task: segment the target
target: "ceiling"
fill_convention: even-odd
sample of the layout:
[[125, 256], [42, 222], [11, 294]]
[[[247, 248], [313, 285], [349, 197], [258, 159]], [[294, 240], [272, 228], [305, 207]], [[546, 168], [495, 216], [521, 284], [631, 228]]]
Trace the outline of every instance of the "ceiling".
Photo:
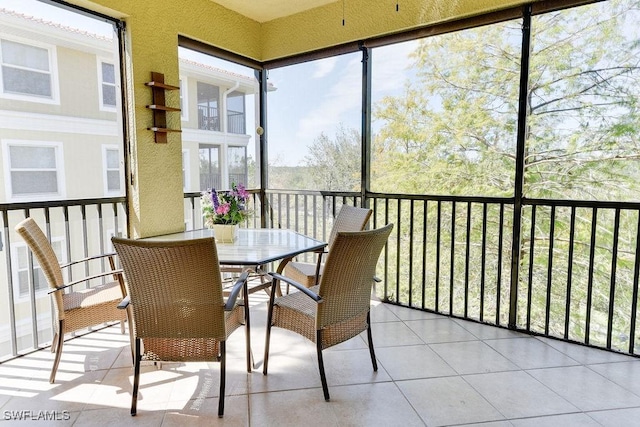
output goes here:
[[213, 2], [247, 17], [261, 23], [288, 16], [324, 5], [337, 2], [336, 0], [212, 0]]

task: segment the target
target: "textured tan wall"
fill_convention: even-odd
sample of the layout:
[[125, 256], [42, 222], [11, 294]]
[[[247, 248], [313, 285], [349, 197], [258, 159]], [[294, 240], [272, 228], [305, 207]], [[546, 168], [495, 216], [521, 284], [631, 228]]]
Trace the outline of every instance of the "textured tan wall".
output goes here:
[[[130, 206], [131, 236], [143, 237], [182, 230], [184, 226], [181, 154], [181, 138], [179, 133], [168, 134], [169, 144], [154, 143], [154, 133], [146, 129], [153, 124], [152, 113], [145, 106], [151, 102], [151, 90], [143, 84], [149, 80], [151, 71], [164, 73], [166, 83], [177, 85], [179, 80], [177, 52], [178, 33], [247, 57], [263, 61], [430, 24], [445, 21], [457, 16], [468, 16], [525, 2], [521, 0], [443, 0], [436, 2], [424, 0], [397, 0], [401, 10], [396, 13], [394, 1], [349, 0], [339, 1], [305, 12], [261, 24], [230, 11], [209, 0], [67, 0], [69, 2], [125, 21], [127, 26], [127, 63], [130, 77], [128, 99], [131, 115], [127, 120], [131, 133], [130, 157], [134, 179], [130, 188]], [[168, 113], [168, 127], [180, 128], [179, 113]], [[167, 105], [179, 106], [178, 92], [167, 92]], [[345, 25], [342, 24], [344, 6]]]

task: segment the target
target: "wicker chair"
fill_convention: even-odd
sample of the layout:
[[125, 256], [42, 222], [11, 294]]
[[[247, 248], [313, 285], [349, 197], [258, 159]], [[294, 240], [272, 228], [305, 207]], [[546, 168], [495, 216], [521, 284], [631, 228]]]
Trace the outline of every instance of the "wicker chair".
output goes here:
[[[55, 352], [54, 362], [50, 376], [50, 383], [54, 383], [62, 352], [65, 333], [71, 332], [112, 321], [121, 321], [122, 334], [124, 331], [124, 322], [127, 318], [127, 313], [117, 309], [118, 304], [125, 294], [124, 286], [120, 270], [115, 269], [114, 254], [107, 254], [94, 256], [60, 265], [52, 246], [41, 229], [32, 218], [27, 218], [14, 227], [18, 234], [23, 238], [34, 255], [48, 282], [53, 303], [55, 317], [57, 321], [54, 325], [54, 335], [50, 351]], [[109, 260], [111, 271], [106, 272], [79, 279], [72, 282], [65, 282], [63, 275], [63, 269], [79, 264], [85, 264], [105, 258]], [[91, 280], [114, 275], [114, 280], [91, 288], [71, 289], [75, 285], [84, 284]]]
[[373, 279], [380, 254], [394, 225], [389, 224], [381, 228], [369, 231], [351, 232], [338, 232], [328, 256], [319, 286], [309, 288], [282, 275], [273, 274], [274, 289], [281, 281], [287, 282], [300, 291], [276, 298], [274, 290], [270, 294], [265, 347], [263, 374], [267, 375], [270, 337], [272, 327], [278, 327], [293, 331], [316, 343], [317, 354], [320, 374], [325, 400], [330, 399], [323, 363], [322, 350], [345, 341], [366, 330], [373, 370], [377, 372], [377, 367], [370, 326], [370, 302]]
[[[330, 234], [326, 251], [330, 250], [338, 232], [361, 231], [365, 228], [372, 213], [371, 209], [355, 207], [347, 205], [343, 205], [335, 219]], [[317, 263], [309, 263], [294, 261], [289, 262], [284, 269], [284, 275], [292, 280], [302, 284], [309, 288], [318, 284], [323, 270], [322, 257], [322, 253], [318, 255]]]
[[[213, 238], [166, 242], [123, 239], [114, 237], [112, 241], [123, 267], [129, 297], [119, 306], [132, 308], [132, 323], [135, 341], [134, 376], [131, 410], [131, 416], [136, 414], [141, 361], [219, 361], [221, 365], [220, 390], [218, 416], [223, 417], [226, 367], [225, 348], [227, 337], [241, 325], [245, 324], [246, 340], [247, 372], [252, 370], [250, 343], [250, 325], [247, 301], [247, 273], [242, 274], [235, 284], [226, 302], [223, 298], [222, 281], [216, 246]], [[241, 291], [245, 305], [235, 304]]]

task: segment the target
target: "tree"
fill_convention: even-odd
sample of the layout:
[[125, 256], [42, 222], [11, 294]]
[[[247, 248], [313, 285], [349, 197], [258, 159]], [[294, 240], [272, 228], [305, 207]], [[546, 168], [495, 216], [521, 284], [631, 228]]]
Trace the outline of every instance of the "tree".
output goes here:
[[336, 191], [358, 191], [360, 184], [360, 178], [361, 138], [358, 130], [345, 128], [341, 123], [336, 131], [335, 140], [330, 139], [324, 132], [320, 134], [309, 148], [309, 153], [305, 156], [304, 163], [309, 169], [313, 189]]
[[[638, 199], [640, 187], [638, 120], [640, 46], [638, 32], [638, 0], [614, 0], [536, 16], [532, 23], [532, 46], [528, 89], [524, 197], [561, 199], [623, 200]], [[413, 55], [416, 80], [407, 82], [402, 96], [383, 98], [373, 113], [383, 126], [375, 140], [374, 189], [381, 192], [457, 195], [514, 196], [516, 139], [521, 53], [521, 20], [509, 22], [427, 38], [419, 42]], [[524, 212], [521, 268], [533, 268], [533, 318], [545, 320], [544, 301], [551, 293], [557, 301], [550, 316], [551, 329], [557, 333], [564, 328], [564, 299], [571, 280], [581, 285], [574, 288], [572, 298], [580, 303], [573, 313], [571, 336], [580, 336], [585, 314], [584, 302], [589, 274], [588, 268], [592, 217], [590, 211], [577, 211], [574, 227], [573, 259], [568, 259], [571, 211], [539, 211], [535, 235], [529, 235], [531, 208]], [[606, 319], [608, 287], [611, 282], [613, 220], [607, 223], [598, 222], [595, 252], [594, 295], [594, 318], [603, 315]], [[633, 267], [625, 253], [612, 261], [618, 266], [615, 320], [620, 331], [629, 312]], [[620, 246], [633, 252], [637, 220], [633, 215], [620, 215]], [[442, 212], [443, 223], [464, 222], [464, 210]], [[458, 263], [453, 270], [456, 284], [467, 279], [461, 276], [463, 253], [455, 257]], [[499, 242], [490, 234], [489, 255], [495, 259]], [[537, 243], [531, 266], [527, 265], [530, 238]], [[482, 237], [479, 228], [471, 228], [473, 245]], [[554, 262], [550, 271], [548, 254], [554, 237]], [[446, 226], [439, 237], [442, 242], [449, 242]], [[441, 268], [442, 282], [447, 281], [448, 268]], [[521, 290], [529, 286], [523, 273]], [[434, 206], [430, 206], [429, 217], [435, 218]], [[478, 271], [473, 270], [471, 281], [477, 280]], [[433, 235], [427, 230], [427, 241], [434, 241]], [[497, 264], [487, 274], [496, 275]], [[455, 241], [456, 248], [466, 246]], [[569, 278], [568, 266], [574, 267]], [[473, 257], [472, 266], [480, 261]], [[600, 216], [614, 217], [610, 212]], [[508, 215], [506, 229], [511, 226]], [[556, 234], [551, 236], [552, 225]]]

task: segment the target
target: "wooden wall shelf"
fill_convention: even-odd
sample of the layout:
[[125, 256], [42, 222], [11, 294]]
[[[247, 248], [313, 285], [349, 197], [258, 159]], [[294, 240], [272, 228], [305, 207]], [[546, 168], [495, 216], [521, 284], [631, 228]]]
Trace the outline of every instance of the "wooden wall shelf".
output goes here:
[[179, 86], [175, 86], [164, 83], [164, 74], [152, 71], [151, 76], [151, 81], [145, 83], [145, 85], [151, 87], [152, 93], [153, 103], [145, 106], [153, 111], [153, 126], [147, 128], [155, 133], [155, 143], [168, 143], [167, 133], [174, 132], [181, 132], [181, 130], [167, 128], [166, 117], [166, 112], [180, 112], [180, 108], [166, 106], [165, 97], [165, 91], [170, 90], [180, 90]]

